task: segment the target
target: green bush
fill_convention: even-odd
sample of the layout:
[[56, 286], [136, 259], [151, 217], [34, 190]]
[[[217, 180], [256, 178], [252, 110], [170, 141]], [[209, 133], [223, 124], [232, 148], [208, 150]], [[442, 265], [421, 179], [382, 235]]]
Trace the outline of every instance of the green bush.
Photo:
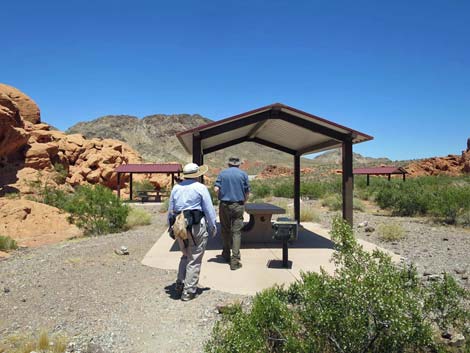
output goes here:
[[83, 230], [86, 235], [99, 235], [121, 231], [125, 225], [129, 211], [129, 207], [125, 205], [113, 194], [111, 190], [101, 185], [91, 186], [80, 186], [68, 202], [65, 209], [71, 214], [69, 220]]
[[5, 251], [14, 250], [18, 248], [17, 244], [15, 240], [8, 236], [4, 236], [0, 235], [0, 251]]
[[378, 230], [379, 238], [385, 241], [391, 242], [392, 241], [397, 241], [402, 239], [405, 238], [405, 234], [404, 230], [402, 226], [398, 224], [380, 224], [378, 228]]
[[342, 209], [342, 199], [341, 195], [335, 194], [337, 195], [330, 195], [326, 197], [326, 198], [322, 200], [322, 206], [326, 207], [331, 211], [337, 211]]
[[146, 225], [150, 225], [151, 223], [151, 214], [147, 211], [145, 209], [134, 207], [130, 207], [129, 212], [127, 216], [126, 223], [126, 228], [132, 228], [137, 226]]
[[446, 329], [450, 327], [467, 336], [469, 293], [458, 286], [450, 276], [428, 287], [422, 284], [415, 268], [404, 265], [396, 266], [389, 256], [377, 250], [369, 254], [356, 242], [351, 227], [337, 217], [333, 223], [332, 238], [336, 248], [333, 258], [336, 268], [335, 275], [331, 276], [324, 271], [320, 273], [304, 273], [301, 280], [286, 288], [277, 287], [266, 290], [255, 296], [251, 309], [246, 311], [239, 309], [224, 317], [214, 327], [211, 338], [205, 346], [205, 351], [213, 353], [290, 352], [347, 353], [382, 352], [442, 352], [449, 351], [435, 338], [441, 335], [434, 328]]
[[163, 202], [160, 206], [159, 212], [162, 213], [164, 213], [168, 211], [169, 203], [169, 198], [168, 198], [163, 201]]
[[139, 191], [151, 191], [155, 189], [155, 186], [147, 179], [145, 179], [141, 181], [137, 181], [133, 182], [133, 197], [136, 197]]
[[251, 193], [254, 199], [255, 198], [261, 199], [271, 195], [272, 191], [270, 184], [268, 181], [253, 181], [251, 184]]
[[394, 215], [405, 216], [413, 216], [420, 215], [432, 217], [439, 221], [445, 222], [449, 224], [459, 224], [466, 225], [465, 218], [465, 214], [470, 211], [470, 178], [466, 177], [449, 177], [436, 176], [432, 177], [423, 177], [410, 179], [405, 182], [395, 180], [378, 182], [371, 186], [372, 193], [375, 197], [375, 201], [381, 208], [391, 210]]
[[55, 163], [54, 166], [55, 172], [56, 170], [56, 174], [54, 177], [54, 181], [58, 184], [64, 184], [68, 175], [68, 171], [63, 164], [59, 163]]
[[277, 197], [292, 198], [294, 197], [294, 186], [292, 182], [282, 181], [277, 183], [276, 183], [273, 188], [273, 195]]

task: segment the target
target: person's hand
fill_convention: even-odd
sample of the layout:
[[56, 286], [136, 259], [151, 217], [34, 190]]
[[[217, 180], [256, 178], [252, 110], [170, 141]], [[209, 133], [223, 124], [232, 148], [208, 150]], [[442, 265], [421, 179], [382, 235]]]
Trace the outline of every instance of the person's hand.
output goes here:
[[215, 238], [217, 234], [217, 227], [212, 227], [209, 232], [209, 233], [213, 239], [214, 238]]

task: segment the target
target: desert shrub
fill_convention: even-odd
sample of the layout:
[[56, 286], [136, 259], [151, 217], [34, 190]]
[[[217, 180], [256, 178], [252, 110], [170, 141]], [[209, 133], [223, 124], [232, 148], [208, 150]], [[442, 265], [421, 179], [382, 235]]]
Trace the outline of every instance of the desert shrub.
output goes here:
[[334, 195], [330, 195], [323, 199], [321, 204], [323, 205], [321, 206], [327, 207], [331, 211], [337, 211], [342, 209], [342, 199], [341, 195], [336, 194]]
[[43, 203], [57, 208], [66, 210], [70, 201], [72, 196], [68, 193], [64, 191], [51, 186], [44, 184], [39, 190], [34, 198], [35, 201]]
[[392, 241], [397, 241], [402, 239], [405, 238], [405, 232], [402, 226], [398, 224], [380, 224], [378, 228], [378, 230], [379, 238], [385, 241], [391, 242]]
[[168, 198], [163, 201], [163, 202], [160, 206], [159, 212], [162, 213], [164, 213], [168, 211], [169, 203], [169, 198]]
[[364, 203], [358, 198], [353, 198], [353, 208], [354, 210], [363, 212], [365, 209]]
[[6, 236], [0, 235], [0, 251], [5, 251], [14, 250], [18, 248], [17, 244], [15, 240], [8, 236]]
[[407, 216], [423, 215], [432, 217], [437, 220], [451, 224], [459, 224], [460, 217], [470, 210], [470, 178], [457, 178], [436, 176], [434, 177], [423, 177], [407, 180], [406, 182], [396, 181], [378, 183], [372, 187], [376, 202], [382, 209], [390, 209], [394, 215]]
[[70, 200], [67, 204], [66, 209], [70, 214], [69, 220], [83, 230], [86, 235], [99, 235], [116, 232], [120, 230], [125, 226], [127, 217], [129, 212], [129, 207], [125, 205], [113, 194], [111, 190], [101, 185], [91, 186], [88, 185], [77, 188]]
[[58, 184], [64, 184], [68, 175], [68, 172], [64, 165], [60, 163], [54, 163], [54, 170], [56, 171], [56, 175], [54, 177], [54, 181]]
[[240, 308], [229, 315], [225, 315], [214, 327], [211, 338], [205, 346], [205, 351], [213, 353], [288, 352], [350, 353], [381, 352], [445, 352], [446, 348], [435, 339], [439, 333], [433, 330], [436, 325], [442, 328], [450, 327], [466, 334], [465, 325], [468, 319], [469, 292], [460, 288], [449, 275], [443, 282], [427, 286], [422, 284], [415, 268], [404, 265], [399, 266], [393, 263], [390, 256], [378, 250], [368, 253], [356, 242], [351, 227], [337, 217], [333, 223], [332, 238], [336, 248], [333, 258], [336, 268], [334, 277], [323, 271], [319, 273], [303, 273], [301, 280], [287, 287], [274, 287], [255, 295], [251, 309], [244, 311]]
[[147, 179], [143, 179], [145, 180], [137, 181], [133, 182], [133, 197], [136, 197], [139, 191], [150, 191], [155, 189], [155, 186]]
[[319, 182], [307, 181], [300, 184], [300, 195], [303, 197], [307, 197], [313, 199], [317, 199], [322, 197], [326, 194], [327, 190], [326, 184]]
[[294, 186], [292, 182], [283, 181], [276, 183], [273, 187], [273, 195], [277, 197], [292, 198], [294, 197]]
[[467, 210], [464, 209], [460, 210], [458, 215], [457, 216], [456, 220], [456, 224], [461, 226], [470, 227], [470, 210]]
[[[19, 335], [13, 335], [7, 336], [1, 343], [8, 349], [4, 352], [19, 353], [29, 353], [34, 351], [44, 353], [62, 353], [66, 351], [67, 347], [67, 339], [65, 335], [56, 334], [51, 336], [47, 331], [43, 330], [39, 334], [29, 333], [28, 334], [24, 333]], [[3, 352], [1, 346], [0, 348], [0, 352]]]
[[132, 207], [130, 207], [129, 212], [127, 216], [126, 223], [126, 228], [132, 228], [137, 226], [146, 225], [150, 225], [151, 223], [151, 215], [149, 212], [142, 208]]
[[214, 189], [212, 187], [208, 187], [209, 193], [211, 196], [212, 201], [214, 206], [219, 204], [219, 201], [218, 196]]
[[270, 196], [272, 192], [271, 186], [269, 185], [269, 181], [253, 181], [250, 186], [251, 186], [251, 194], [252, 194], [254, 198], [257, 198], [261, 199]]
[[305, 205], [300, 207], [300, 221], [303, 222], [318, 222], [320, 221], [320, 217], [318, 213], [313, 206], [309, 205]]

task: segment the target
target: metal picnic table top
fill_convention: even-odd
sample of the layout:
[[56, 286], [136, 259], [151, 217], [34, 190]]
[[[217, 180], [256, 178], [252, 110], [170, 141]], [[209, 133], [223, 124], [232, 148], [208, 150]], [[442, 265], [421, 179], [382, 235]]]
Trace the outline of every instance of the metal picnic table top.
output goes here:
[[256, 215], [277, 214], [285, 214], [286, 210], [282, 208], [272, 204], [268, 203], [247, 203], [245, 206], [245, 211], [250, 214]]

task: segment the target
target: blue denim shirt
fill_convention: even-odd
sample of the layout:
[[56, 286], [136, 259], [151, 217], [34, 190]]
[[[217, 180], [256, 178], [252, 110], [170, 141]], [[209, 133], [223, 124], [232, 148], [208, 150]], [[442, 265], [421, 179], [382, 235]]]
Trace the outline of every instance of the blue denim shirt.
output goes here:
[[171, 192], [169, 201], [168, 212], [168, 216], [173, 213], [178, 213], [184, 210], [200, 210], [204, 212], [205, 218], [208, 225], [209, 229], [214, 229], [216, 226], [216, 215], [210, 194], [206, 186], [193, 179], [187, 179], [174, 186]]
[[248, 175], [243, 171], [236, 167], [229, 167], [221, 172], [218, 176], [215, 185], [220, 189], [219, 194], [219, 199], [222, 201], [231, 201], [229, 202], [245, 201], [245, 194], [249, 192], [250, 188], [248, 179]]

